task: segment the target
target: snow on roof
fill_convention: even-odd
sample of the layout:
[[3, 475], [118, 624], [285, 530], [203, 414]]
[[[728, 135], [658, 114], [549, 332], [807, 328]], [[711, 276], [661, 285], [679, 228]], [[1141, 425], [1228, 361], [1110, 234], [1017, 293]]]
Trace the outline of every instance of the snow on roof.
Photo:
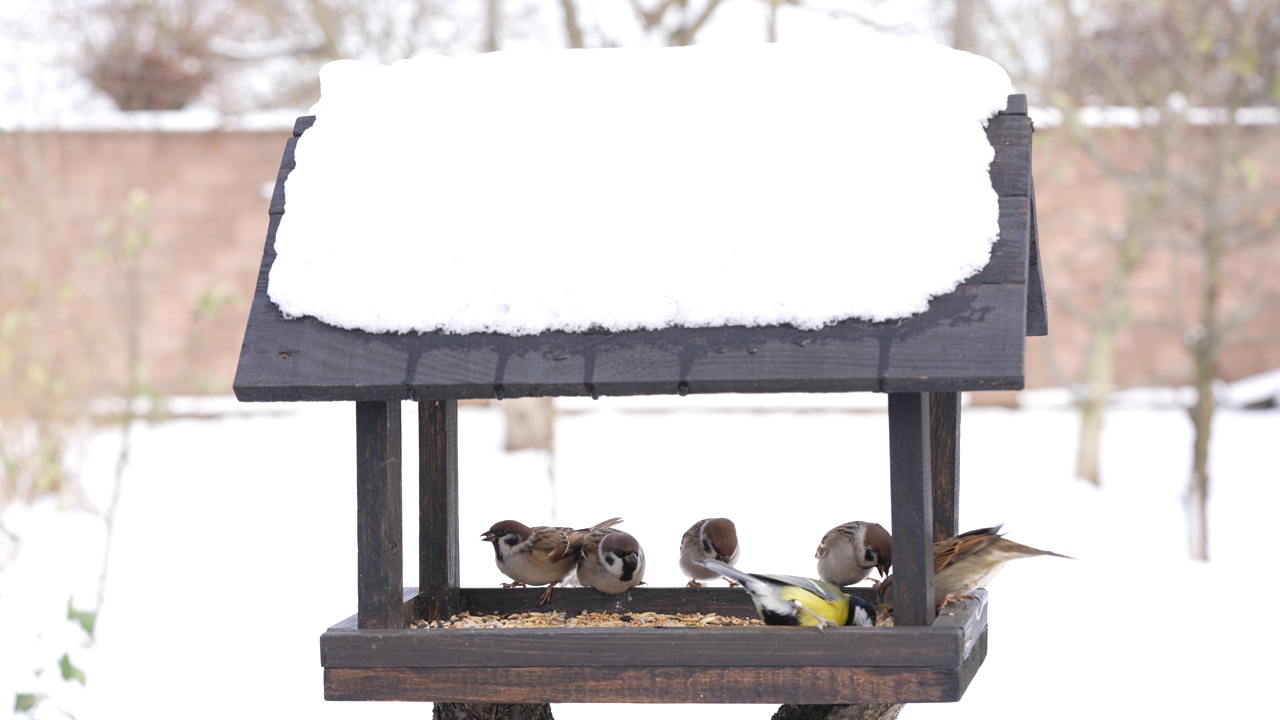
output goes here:
[[985, 120], [1004, 107], [1012, 86], [1004, 70], [984, 58], [922, 42], [873, 38], [849, 48], [788, 45], [499, 52], [459, 59], [432, 57], [378, 66], [343, 60], [325, 65], [315, 124], [298, 140], [268, 293], [287, 316], [314, 316], [331, 325], [377, 332], [505, 333], [790, 324], [809, 330], [843, 319], [885, 320], [910, 316], [985, 266], [998, 232], [998, 202], [987, 175], [993, 152], [984, 133]]

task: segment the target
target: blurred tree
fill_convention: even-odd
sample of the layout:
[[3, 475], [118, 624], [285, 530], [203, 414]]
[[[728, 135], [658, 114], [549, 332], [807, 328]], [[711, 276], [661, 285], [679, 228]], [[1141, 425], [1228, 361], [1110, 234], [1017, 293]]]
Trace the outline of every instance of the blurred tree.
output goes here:
[[[1089, 346], [1074, 399], [1082, 412], [1078, 476], [1100, 484], [1098, 457], [1103, 418], [1112, 390], [1117, 335], [1137, 320], [1174, 328], [1189, 350], [1189, 375], [1195, 399], [1190, 410], [1195, 438], [1187, 499], [1191, 556], [1208, 559], [1206, 508], [1209, 494], [1208, 456], [1222, 351], [1242, 338], [1262, 299], [1264, 273], [1275, 271], [1279, 224], [1266, 176], [1274, 167], [1246, 154], [1264, 140], [1260, 130], [1247, 124], [1251, 107], [1264, 106], [1274, 112], [1280, 101], [1280, 17], [1273, 0], [1085, 0], [1059, 0], [1040, 13], [1040, 41], [1033, 41], [1025, 29], [1005, 31], [1014, 66], [1040, 99], [1062, 110], [1071, 137], [1123, 191], [1126, 207], [1122, 224], [1107, 230], [1106, 274], [1089, 313]], [[1169, 261], [1175, 293], [1153, 315], [1136, 318], [1130, 285], [1156, 253]], [[1223, 279], [1227, 271], [1245, 281], [1224, 294]], [[1099, 108], [1107, 108], [1112, 122], [1100, 118]], [[1115, 128], [1117, 117], [1127, 128]]]
[[695, 44], [697, 35], [711, 18], [723, 0], [628, 0], [645, 31], [658, 36], [663, 39], [663, 44], [674, 46], [685, 46]]
[[78, 44], [77, 54], [82, 75], [124, 110], [177, 110], [202, 100], [228, 111], [311, 104], [318, 95], [317, 71], [324, 62], [345, 57], [387, 62], [424, 53], [451, 51], [470, 45], [474, 51], [498, 44], [502, 31], [500, 0], [487, 0], [490, 19], [465, 17], [470, 5], [463, 0], [278, 0], [54, 0], [54, 23]]

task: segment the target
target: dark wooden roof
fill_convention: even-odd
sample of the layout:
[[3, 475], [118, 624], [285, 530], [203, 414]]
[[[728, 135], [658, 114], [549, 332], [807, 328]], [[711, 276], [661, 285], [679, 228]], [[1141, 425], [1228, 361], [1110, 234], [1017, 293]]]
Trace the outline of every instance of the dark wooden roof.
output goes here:
[[[266, 294], [276, 231], [285, 209], [283, 185], [294, 164], [293, 147], [314, 118], [300, 118], [284, 153], [271, 206], [268, 235], [233, 389], [241, 401], [373, 400], [753, 392], [824, 392], [847, 391], [922, 392], [1019, 389], [1023, 386], [1025, 337], [1047, 333], [1043, 283], [1038, 257], [1031, 165], [1031, 126], [1024, 95], [1010, 96], [1008, 109], [991, 120], [986, 133], [996, 152], [989, 174], [1000, 199], [1000, 235], [988, 267], [951, 293], [934, 299], [926, 312], [897, 322], [846, 321], [814, 332], [783, 326], [756, 328], [738, 327], [587, 333], [546, 332], [535, 336], [513, 337], [494, 334], [380, 334], [340, 329], [309, 318], [287, 320]], [[918, 212], [931, 212], [929, 198], [921, 197]], [[911, 235], [910, 218], [903, 218], [902, 234]], [[601, 271], [625, 272], [621, 263]]]

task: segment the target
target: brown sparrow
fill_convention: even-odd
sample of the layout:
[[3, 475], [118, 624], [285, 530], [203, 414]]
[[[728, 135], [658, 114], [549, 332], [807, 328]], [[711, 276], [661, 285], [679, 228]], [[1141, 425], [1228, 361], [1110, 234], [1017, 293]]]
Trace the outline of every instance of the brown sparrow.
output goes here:
[[547, 584], [547, 588], [540, 599], [539, 606], [549, 601], [554, 586], [565, 579], [574, 569], [578, 552], [586, 541], [590, 533], [611, 527], [621, 522], [621, 518], [612, 518], [587, 529], [575, 530], [567, 527], [545, 526], [530, 527], [514, 520], [506, 520], [495, 523], [480, 539], [494, 544], [495, 562], [501, 572], [512, 579], [513, 583], [504, 583], [502, 587], [511, 587]]
[[[987, 585], [1000, 571], [1006, 562], [1013, 559], [1040, 556], [1050, 556], [1074, 559], [1054, 552], [1036, 549], [1004, 538], [999, 533], [1001, 525], [975, 530], [934, 543], [934, 583], [935, 599], [938, 609], [955, 600], [970, 598], [973, 590]], [[888, 609], [892, 609], [892, 577], [888, 577], [880, 586], [880, 603]]]
[[878, 522], [852, 521], [833, 528], [824, 535], [815, 553], [818, 575], [822, 580], [840, 586], [853, 585], [868, 577], [872, 569], [877, 570], [881, 579], [886, 576], [891, 564], [891, 535]]
[[[701, 560], [714, 559], [732, 566], [736, 564], [740, 550], [734, 522], [726, 518], [707, 518], [694, 523], [682, 536], [680, 547], [680, 567], [684, 574], [690, 578], [689, 587], [700, 587], [700, 581], [710, 581], [722, 575], [704, 566]], [[736, 585], [735, 581], [727, 579], [731, 587]]]
[[603, 528], [591, 532], [577, 554], [577, 580], [581, 584], [607, 594], [615, 595], [623, 593], [642, 582], [645, 569], [644, 553], [638, 541], [630, 534], [614, 528]]

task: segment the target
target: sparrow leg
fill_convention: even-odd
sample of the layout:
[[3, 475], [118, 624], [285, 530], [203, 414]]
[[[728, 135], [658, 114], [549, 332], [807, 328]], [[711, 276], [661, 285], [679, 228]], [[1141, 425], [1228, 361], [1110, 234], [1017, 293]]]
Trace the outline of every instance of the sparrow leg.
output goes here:
[[525, 583], [521, 582], [512, 582], [508, 583], [502, 583], [501, 586], [503, 588], [508, 588], [527, 587]]
[[728, 584], [730, 588], [736, 587], [740, 587], [740, 584], [734, 581], [727, 578], [724, 578]]
[[976, 596], [969, 591], [956, 591], [945, 596], [942, 602], [938, 607], [939, 613], [947, 604], [961, 600], [977, 600]]
[[702, 588], [702, 584], [695, 579], [691, 579], [687, 584], [686, 587], [690, 587], [696, 589]]
[[541, 595], [540, 600], [538, 604], [540, 606], [544, 605], [551, 599], [553, 587], [554, 587], [556, 583], [550, 583], [547, 587], [543, 594]]

